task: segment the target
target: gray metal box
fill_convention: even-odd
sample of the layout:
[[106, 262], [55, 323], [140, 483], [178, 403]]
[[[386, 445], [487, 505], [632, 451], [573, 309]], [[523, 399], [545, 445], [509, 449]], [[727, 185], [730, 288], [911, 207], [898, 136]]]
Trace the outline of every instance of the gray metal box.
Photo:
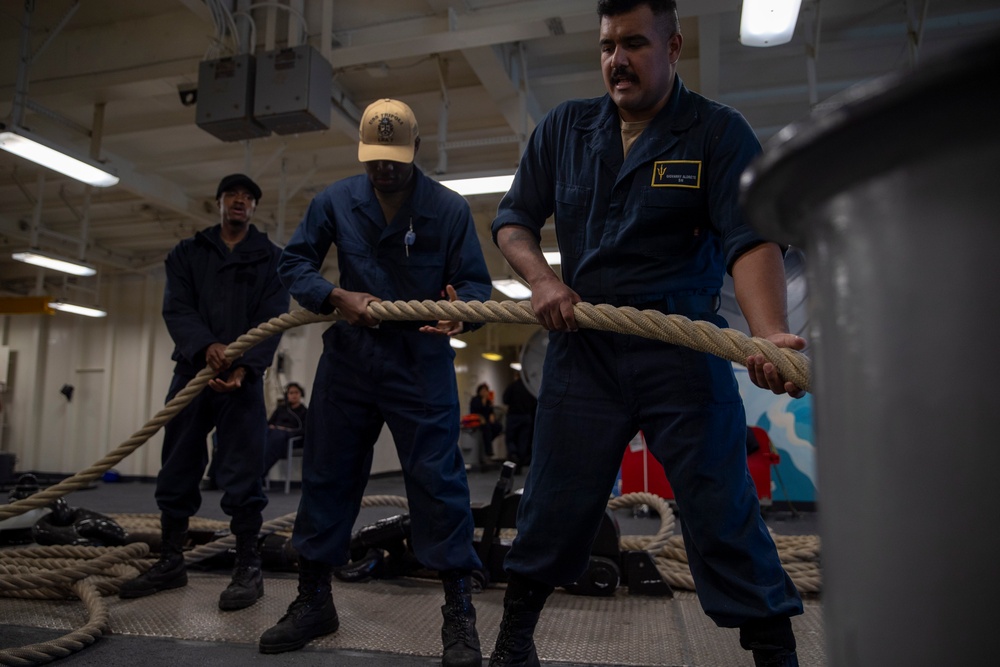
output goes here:
[[216, 60], [202, 61], [199, 65], [199, 71], [196, 122], [199, 127], [223, 141], [236, 141], [268, 136], [271, 132], [252, 118], [255, 78], [255, 59], [250, 53]]
[[295, 47], [265, 52], [259, 56], [256, 78], [256, 91], [253, 114], [256, 120], [276, 133], [284, 135], [328, 129], [331, 115], [332, 68], [328, 61], [315, 49], [307, 44]]

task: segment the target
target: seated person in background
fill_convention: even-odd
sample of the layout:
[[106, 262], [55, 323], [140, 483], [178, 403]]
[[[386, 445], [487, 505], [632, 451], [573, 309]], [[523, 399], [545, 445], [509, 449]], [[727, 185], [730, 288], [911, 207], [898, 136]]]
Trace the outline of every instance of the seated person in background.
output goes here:
[[481, 416], [481, 430], [483, 437], [485, 454], [489, 459], [494, 457], [492, 442], [502, 431], [502, 426], [497, 420], [494, 410], [494, 405], [488, 383], [481, 383], [476, 390], [476, 395], [470, 400], [470, 413], [477, 414]]
[[284, 401], [275, 408], [268, 421], [268, 435], [265, 456], [264, 469], [266, 478], [271, 469], [278, 461], [287, 457], [288, 440], [293, 437], [303, 435], [307, 407], [302, 401], [305, 396], [305, 391], [299, 383], [291, 382], [286, 387], [284, 395]]

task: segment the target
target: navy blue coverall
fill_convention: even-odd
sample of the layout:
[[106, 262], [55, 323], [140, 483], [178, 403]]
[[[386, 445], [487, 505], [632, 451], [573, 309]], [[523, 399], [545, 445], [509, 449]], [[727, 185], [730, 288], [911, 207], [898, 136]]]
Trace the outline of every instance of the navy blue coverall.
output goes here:
[[[453, 351], [447, 337], [418, 332], [419, 326], [433, 322], [383, 322], [376, 328], [358, 327], [339, 320], [323, 334], [324, 348], [316, 373], [306, 425], [303, 465], [303, 491], [293, 535], [294, 548], [305, 558], [338, 566], [348, 562], [350, 538], [371, 469], [373, 448], [384, 423], [390, 428], [402, 467], [411, 520], [411, 541], [417, 558], [427, 568], [440, 571], [481, 569], [481, 564], [473, 548], [473, 524], [467, 478], [458, 442], [460, 417]], [[366, 292], [384, 300], [440, 300], [447, 285], [453, 285], [460, 300], [488, 300], [492, 285], [467, 203], [459, 196], [414, 169], [416, 183], [411, 195], [388, 226], [368, 178], [362, 175], [338, 181], [317, 195], [283, 253], [279, 273], [300, 305], [316, 313], [332, 312], [328, 297], [335, 286], [319, 272], [331, 244], [336, 246], [341, 288], [351, 291]], [[416, 237], [408, 251], [403, 239], [411, 227]]]
[[[641, 429], [651, 452], [663, 466], [675, 492], [691, 569], [703, 609], [721, 627], [736, 627], [749, 620], [802, 613], [801, 599], [782, 568], [760, 513], [759, 502], [746, 465], [744, 408], [730, 363], [712, 355], [635, 336], [582, 330], [550, 333], [538, 404], [533, 457], [517, 519], [518, 533], [504, 564], [507, 570], [552, 586], [571, 584], [586, 570], [590, 549], [629, 440]], [[624, 157], [618, 111], [610, 97], [566, 102], [552, 111], [534, 131], [510, 191], [501, 202], [492, 233], [511, 223], [538, 232], [554, 212], [564, 282], [587, 302], [657, 310], [726, 325], [716, 312], [724, 273], [742, 253], [763, 241], [744, 223], [737, 197], [740, 174], [761, 147], [740, 113], [686, 90], [678, 76], [669, 100]]]
[[[288, 311], [289, 297], [276, 272], [281, 250], [251, 224], [245, 238], [230, 251], [221, 239], [219, 224], [180, 242], [167, 256], [163, 316], [175, 346], [172, 358], [176, 363], [167, 398], [168, 403], [206, 365], [205, 350], [212, 343], [230, 344], [250, 329]], [[214, 427], [218, 431], [216, 483], [223, 492], [221, 507], [231, 517], [231, 529], [234, 534], [257, 532], [262, 522], [261, 512], [268, 502], [261, 485], [265, 444], [268, 428], [263, 392], [263, 373], [270, 365], [281, 335], [274, 335], [251, 348], [224, 374], [242, 365], [246, 374], [241, 387], [231, 393], [217, 393], [207, 387], [165, 426], [161, 469], [157, 477], [156, 500], [162, 513], [177, 519], [193, 516], [202, 504], [199, 487], [207, 462], [206, 436]]]

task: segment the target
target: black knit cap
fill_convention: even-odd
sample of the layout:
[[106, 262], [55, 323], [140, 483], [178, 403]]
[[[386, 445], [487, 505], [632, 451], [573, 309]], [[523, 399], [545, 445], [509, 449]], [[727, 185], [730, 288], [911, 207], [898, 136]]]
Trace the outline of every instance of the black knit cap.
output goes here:
[[221, 180], [217, 189], [216, 198], [218, 200], [224, 192], [228, 191], [241, 186], [247, 189], [253, 195], [255, 202], [259, 203], [262, 192], [258, 185], [246, 175], [237, 173], [226, 176]]

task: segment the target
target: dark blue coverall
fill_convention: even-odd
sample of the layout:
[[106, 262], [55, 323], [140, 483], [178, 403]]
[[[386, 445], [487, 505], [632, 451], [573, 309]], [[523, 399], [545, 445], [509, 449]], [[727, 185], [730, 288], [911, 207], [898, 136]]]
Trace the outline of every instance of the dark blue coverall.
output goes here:
[[[571, 333], [551, 332], [543, 368], [532, 461], [517, 521], [518, 533], [504, 564], [507, 570], [555, 587], [573, 582], [586, 570], [590, 549], [629, 440], [641, 429], [651, 452], [663, 466], [675, 492], [691, 569], [703, 609], [721, 627], [737, 627], [747, 620], [802, 613], [801, 599], [782, 568], [760, 513], [759, 502], [746, 465], [744, 408], [730, 363], [712, 355], [635, 336], [581, 329]], [[686, 90], [678, 76], [669, 101], [639, 137], [624, 161], [618, 111], [610, 97], [567, 102], [552, 111], [533, 132], [511, 189], [500, 204], [492, 233], [511, 223], [537, 232], [554, 212], [564, 281], [587, 302], [651, 309], [726, 325], [717, 312], [724, 273], [742, 253], [763, 241], [745, 223], [738, 205], [739, 176], [761, 147], [740, 113]]]
[[[303, 465], [303, 491], [293, 535], [294, 548], [305, 558], [338, 566], [348, 562], [350, 538], [371, 469], [373, 448], [384, 423], [390, 428], [402, 467], [411, 520], [412, 545], [419, 562], [433, 570], [470, 570], [482, 568], [473, 546], [473, 523], [467, 479], [458, 443], [460, 416], [453, 352], [447, 337], [418, 332], [419, 326], [433, 322], [383, 322], [376, 328], [358, 327], [339, 320], [323, 334], [324, 348], [316, 373], [306, 425]], [[428, 178], [414, 167], [416, 181], [413, 193], [388, 226], [368, 178], [361, 175], [339, 181], [317, 195], [283, 253], [279, 273], [300, 305], [314, 312], [328, 313], [333, 310], [327, 299], [335, 286], [319, 272], [331, 244], [336, 246], [341, 288], [351, 291], [366, 292], [386, 301], [442, 299], [446, 285], [453, 285], [462, 301], [489, 299], [492, 285], [466, 201], [460, 196]], [[412, 224], [415, 239], [408, 252], [403, 240]]]
[[[245, 238], [230, 252], [220, 237], [220, 224], [180, 242], [167, 256], [163, 316], [175, 346], [172, 358], [176, 363], [167, 399], [168, 403], [206, 365], [205, 350], [212, 343], [230, 344], [250, 329], [288, 311], [289, 297], [276, 272], [281, 250], [251, 224]], [[165, 426], [161, 469], [157, 477], [156, 500], [161, 512], [178, 519], [195, 515], [201, 504], [200, 484], [207, 462], [206, 436], [215, 427], [218, 435], [216, 484], [223, 492], [221, 507], [231, 518], [231, 531], [238, 534], [258, 531], [262, 521], [261, 512], [268, 502], [261, 485], [264, 449], [268, 428], [263, 392], [263, 373], [270, 365], [281, 335], [272, 336], [251, 348], [229, 368], [244, 367], [246, 375], [241, 388], [229, 393], [218, 393], [207, 387]]]

